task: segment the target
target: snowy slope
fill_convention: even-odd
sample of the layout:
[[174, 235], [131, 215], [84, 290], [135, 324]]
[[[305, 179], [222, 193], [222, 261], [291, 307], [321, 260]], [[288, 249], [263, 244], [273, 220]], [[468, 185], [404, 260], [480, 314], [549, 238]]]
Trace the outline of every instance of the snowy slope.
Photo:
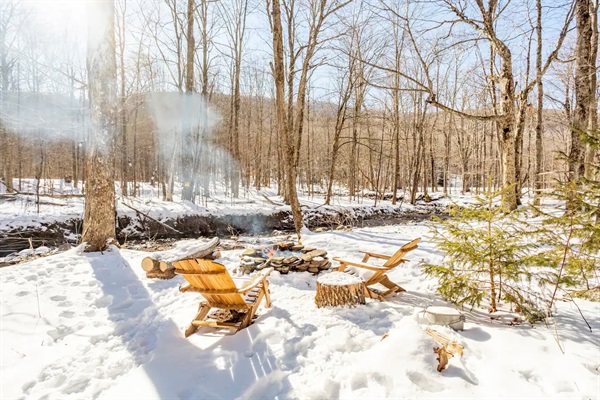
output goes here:
[[[199, 295], [178, 293], [181, 277], [166, 281], [148, 280], [140, 266], [144, 252], [114, 249], [110, 252], [85, 254], [78, 249], [23, 264], [0, 269], [1, 301], [0, 356], [0, 399], [38, 398], [61, 399], [114, 398], [211, 399], [255, 398], [302, 399], [345, 398], [520, 398], [599, 399], [600, 376], [595, 369], [600, 364], [600, 304], [578, 300], [578, 304], [595, 330], [590, 334], [573, 303], [559, 302], [557, 320], [558, 336], [565, 353], [561, 353], [553, 328], [505, 325], [478, 311], [468, 313], [464, 331], [458, 333], [444, 327], [434, 328], [465, 346], [464, 358], [451, 359], [449, 368], [441, 374], [435, 370], [434, 342], [426, 333], [422, 319], [425, 306], [444, 304], [433, 295], [433, 283], [422, 276], [419, 263], [440, 258], [429, 238], [426, 226], [404, 225], [307, 235], [304, 244], [329, 250], [330, 255], [357, 258], [357, 248], [388, 253], [412, 238], [423, 236], [418, 249], [408, 255], [411, 261], [391, 273], [391, 278], [409, 290], [384, 303], [368, 299], [366, 305], [353, 308], [315, 308], [315, 277], [307, 273], [280, 275], [276, 272], [270, 277], [273, 308], [259, 310], [260, 317], [248, 328], [232, 336], [219, 335], [208, 329], [185, 339], [182, 333], [196, 311]], [[237, 264], [239, 251], [226, 251], [223, 260], [233, 269]]]

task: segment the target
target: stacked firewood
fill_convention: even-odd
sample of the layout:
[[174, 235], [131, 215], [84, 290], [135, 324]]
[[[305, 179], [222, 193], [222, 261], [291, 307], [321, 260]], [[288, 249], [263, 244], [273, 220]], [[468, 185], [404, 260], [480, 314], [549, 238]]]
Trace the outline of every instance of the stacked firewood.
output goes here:
[[175, 276], [175, 272], [174, 263], [180, 260], [190, 258], [202, 258], [214, 260], [220, 257], [220, 252], [217, 247], [220, 242], [218, 238], [214, 238], [210, 241], [198, 240], [188, 240], [177, 242], [173, 249], [156, 252], [150, 254], [142, 260], [142, 266], [148, 278], [170, 279]]
[[292, 243], [281, 243], [272, 247], [248, 249], [242, 253], [240, 265], [238, 269], [241, 273], [248, 274], [267, 267], [271, 267], [283, 274], [297, 271], [301, 272], [306, 271], [317, 274], [321, 271], [329, 269], [332, 265], [328, 258], [326, 250], [321, 250]]

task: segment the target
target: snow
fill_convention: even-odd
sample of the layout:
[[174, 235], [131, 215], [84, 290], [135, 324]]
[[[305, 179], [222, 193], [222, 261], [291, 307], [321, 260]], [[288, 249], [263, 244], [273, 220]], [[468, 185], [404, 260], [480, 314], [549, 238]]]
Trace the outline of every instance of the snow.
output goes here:
[[364, 282], [363, 278], [356, 277], [346, 273], [340, 272], [332, 272], [320, 276], [317, 280], [320, 284], [323, 284], [333, 286], [343, 286], [355, 284]]
[[[234, 224], [237, 218], [243, 218], [251, 214], [272, 215], [281, 211], [290, 211], [289, 206], [283, 205], [283, 199], [277, 195], [276, 189], [264, 188], [259, 191], [255, 189], [243, 190], [238, 199], [234, 199], [229, 195], [227, 186], [223, 184], [215, 184], [210, 198], [201, 200], [207, 202], [203, 205], [195, 204], [188, 201], [182, 201], [179, 195], [181, 188], [176, 184], [174, 202], [162, 201], [162, 193], [158, 186], [152, 186], [148, 183], [139, 183], [138, 197], [123, 197], [117, 183], [117, 215], [135, 218], [137, 214], [130, 206], [161, 222], [191, 215], [228, 217]], [[13, 197], [12, 201], [0, 201], [0, 232], [16, 229], [25, 230], [57, 222], [67, 223], [71, 220], [82, 219], [84, 212], [84, 199], [79, 188], [73, 188], [73, 184], [66, 184], [60, 179], [45, 179], [40, 182], [39, 190], [40, 194], [39, 203], [35, 194], [22, 194]], [[435, 204], [413, 206], [407, 203], [392, 206], [390, 201], [376, 201], [367, 197], [358, 197], [358, 199], [349, 199], [347, 195], [338, 195], [333, 198], [332, 205], [324, 206], [324, 194], [309, 195], [300, 191], [299, 197], [305, 216], [305, 220], [310, 222], [316, 212], [334, 215], [334, 211], [346, 213], [350, 216], [363, 216], [376, 215], [384, 211], [401, 211], [430, 210]], [[26, 193], [36, 193], [37, 184], [34, 179], [23, 179], [19, 190]], [[456, 195], [456, 202], [463, 204], [471, 197]], [[449, 204], [449, 199], [442, 199], [435, 203], [441, 208]], [[123, 235], [128, 235], [130, 226], [124, 229]], [[301, 234], [309, 234], [309, 230], [305, 228]], [[19, 188], [18, 182], [15, 178], [14, 185]], [[341, 222], [332, 221], [336, 226]]]
[[[600, 304], [577, 299], [577, 304], [594, 330], [590, 333], [573, 302], [558, 302], [553, 325], [510, 325], [491, 318], [484, 310], [466, 310], [465, 331], [457, 332], [439, 325], [434, 329], [465, 347], [463, 358], [451, 358], [448, 369], [438, 374], [433, 339], [426, 334], [425, 308], [448, 305], [434, 295], [434, 282], [423, 276], [419, 264], [441, 260], [426, 226], [415, 224], [309, 234], [303, 237], [304, 245], [327, 250], [330, 256], [355, 257], [358, 249], [389, 254], [411, 239], [422, 237], [419, 247], [406, 257], [411, 260], [390, 272], [390, 278], [408, 290], [384, 302], [368, 299], [366, 304], [352, 308], [336, 307], [316, 308], [314, 302], [316, 277], [308, 273], [273, 274], [269, 277], [273, 307], [268, 309], [261, 305], [256, 322], [234, 335], [224, 335], [207, 328], [185, 339], [182, 334], [196, 312], [200, 295], [178, 292], [181, 276], [166, 281], [146, 279], [140, 260], [149, 253], [113, 248], [103, 253], [83, 253], [80, 247], [25, 263], [0, 269], [0, 357], [0, 399], [46, 398], [51, 399], [226, 399], [425, 398], [600, 399], [600, 376], [596, 369], [600, 361]], [[241, 250], [222, 252], [223, 260], [231, 271], [238, 265]]]
[[432, 307], [428, 307], [426, 311], [430, 313], [435, 314], [447, 316], [458, 316], [460, 315], [460, 311], [450, 307], [440, 306], [430, 306]]
[[158, 261], [162, 261], [172, 263], [185, 258], [193, 257], [194, 255], [218, 245], [220, 239], [215, 237], [209, 240], [197, 240], [193, 239], [189, 240], [179, 240], [172, 249], [160, 252], [150, 255], [151, 258]]

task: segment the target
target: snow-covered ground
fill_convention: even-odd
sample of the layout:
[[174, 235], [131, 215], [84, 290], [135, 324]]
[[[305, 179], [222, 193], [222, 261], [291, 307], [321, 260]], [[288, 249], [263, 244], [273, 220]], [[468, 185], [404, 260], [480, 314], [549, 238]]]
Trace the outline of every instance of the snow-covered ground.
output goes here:
[[[117, 183], [117, 211], [120, 216], [136, 217], [136, 212], [130, 206], [158, 220], [162, 221], [188, 215], [239, 216], [250, 214], [262, 214], [269, 215], [282, 211], [289, 210], [289, 206], [284, 205], [282, 197], [277, 195], [276, 186], [270, 188], [242, 190], [239, 198], [232, 198], [223, 184], [215, 185], [209, 198], [202, 200], [205, 204], [196, 204], [186, 201], [181, 201], [179, 194], [181, 190], [177, 185], [173, 202], [163, 201], [161, 192], [157, 186], [152, 186], [148, 183], [140, 183], [138, 197], [122, 197]], [[0, 199], [0, 232], [15, 229], [25, 230], [31, 228], [38, 228], [44, 224], [84, 218], [84, 199], [79, 190], [57, 179], [45, 181], [40, 190], [41, 195], [39, 203], [36, 195], [30, 194], [19, 195], [9, 199]], [[377, 206], [381, 209], [396, 209], [401, 206], [402, 211], [411, 211], [421, 208], [429, 208], [422, 202], [415, 207], [404, 201], [393, 207], [390, 201], [374, 200], [374, 192], [364, 191], [355, 198], [350, 198], [342, 191], [338, 191], [330, 206], [324, 206], [324, 194], [310, 194], [300, 191], [299, 199], [305, 210], [343, 209], [350, 210], [363, 210]], [[27, 193], [35, 193], [35, 182], [31, 180], [23, 180], [21, 190]], [[451, 199], [461, 204], [468, 203], [473, 199], [471, 195], [463, 196], [455, 192]], [[436, 206], [443, 207], [450, 203], [448, 198], [437, 200]], [[4, 185], [0, 184], [0, 195]], [[435, 197], [442, 197], [439, 192]]]
[[[304, 238], [304, 244], [328, 250], [330, 255], [357, 258], [359, 248], [388, 254], [415, 237], [423, 237], [418, 249], [409, 254], [410, 261], [390, 273], [391, 279], [409, 290], [384, 302], [367, 299], [367, 304], [353, 308], [316, 308], [314, 302], [316, 278], [308, 273], [272, 274], [270, 278], [273, 307], [260, 309], [256, 323], [234, 335], [224, 336], [207, 329], [185, 339], [182, 332], [195, 314], [200, 295], [179, 293], [180, 277], [165, 281], [147, 279], [140, 265], [144, 252], [114, 249], [104, 253], [82, 253], [79, 248], [26, 263], [0, 269], [1, 300], [0, 353], [0, 399], [26, 398], [71, 399], [103, 398], [215, 399], [445, 398], [600, 399], [600, 376], [596, 369], [600, 363], [600, 304], [577, 299], [578, 305], [594, 330], [590, 333], [573, 302], [558, 302], [554, 326], [507, 325], [507, 320], [491, 320], [484, 311], [467, 312], [466, 330], [457, 332], [445, 327], [434, 328], [466, 347], [462, 358], [451, 358], [448, 369], [438, 374], [433, 340], [426, 333], [422, 315], [426, 306], [444, 304], [434, 295], [433, 282], [422, 275], [419, 264], [440, 259], [424, 225], [398, 225], [392, 226], [310, 234]], [[223, 260], [231, 270], [238, 265], [240, 251], [225, 251]], [[244, 238], [249, 242], [265, 242], [276, 238]]]

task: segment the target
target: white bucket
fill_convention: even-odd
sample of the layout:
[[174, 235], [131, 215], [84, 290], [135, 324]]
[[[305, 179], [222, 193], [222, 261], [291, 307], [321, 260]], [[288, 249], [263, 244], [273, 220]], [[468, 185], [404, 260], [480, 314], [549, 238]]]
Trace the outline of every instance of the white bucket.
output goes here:
[[455, 330], [464, 330], [465, 315], [458, 310], [450, 307], [440, 306], [432, 306], [425, 309], [426, 317], [427, 321], [431, 324], [438, 325], [446, 325]]

